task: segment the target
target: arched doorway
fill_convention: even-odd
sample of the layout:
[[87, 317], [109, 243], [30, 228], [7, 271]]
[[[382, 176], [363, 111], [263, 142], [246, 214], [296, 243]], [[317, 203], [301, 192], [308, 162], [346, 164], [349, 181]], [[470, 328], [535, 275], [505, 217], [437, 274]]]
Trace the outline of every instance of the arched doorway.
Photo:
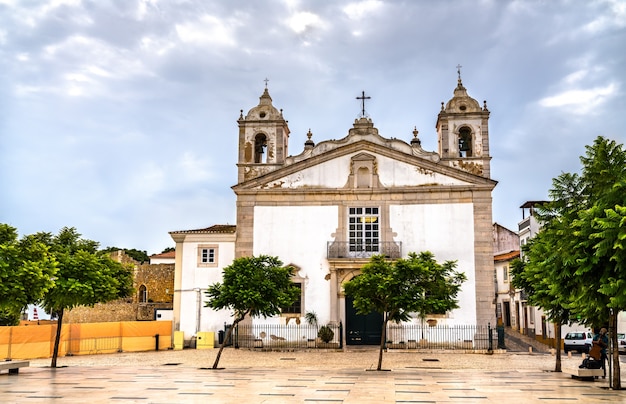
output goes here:
[[349, 296], [345, 296], [346, 327], [346, 345], [380, 345], [383, 319], [381, 314], [373, 311], [366, 315], [359, 315], [353, 305], [353, 299]]

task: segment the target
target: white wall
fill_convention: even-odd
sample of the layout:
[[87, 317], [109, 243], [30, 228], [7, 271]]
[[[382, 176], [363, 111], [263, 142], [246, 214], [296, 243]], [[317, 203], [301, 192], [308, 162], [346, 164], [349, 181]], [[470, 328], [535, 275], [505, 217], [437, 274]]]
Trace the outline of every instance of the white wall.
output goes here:
[[[222, 281], [222, 270], [234, 261], [234, 242], [216, 242], [202, 238], [202, 235], [188, 236], [190, 240], [183, 243], [183, 272], [181, 288], [181, 306], [179, 330], [184, 332], [185, 339], [189, 340], [198, 331], [212, 331], [216, 333], [224, 328], [224, 322], [232, 323], [232, 315], [228, 310], [214, 311], [204, 306], [207, 299], [205, 292], [210, 284]], [[214, 267], [198, 267], [197, 262], [198, 246], [201, 244], [216, 244], [218, 248], [218, 265]], [[198, 312], [200, 319], [198, 330]]]
[[462, 289], [458, 296], [460, 308], [451, 312], [446, 324], [460, 324], [464, 325], [476, 323], [476, 303], [474, 249], [474, 221], [473, 206], [470, 202], [465, 204], [397, 205], [390, 206], [390, 225], [397, 235], [395, 239], [402, 242], [402, 249], [404, 257], [411, 252], [419, 253], [425, 251], [431, 251], [438, 262], [457, 260], [457, 271], [464, 272], [468, 280], [463, 283]]
[[[321, 186], [331, 188], [342, 188], [348, 179], [347, 175], [350, 171], [351, 158], [359, 152], [329, 161], [284, 177], [269, 184], [268, 187], [297, 188], [307, 186]], [[431, 171], [421, 169], [412, 164], [405, 163], [376, 154], [369, 153], [375, 157], [378, 164], [378, 172], [381, 183], [387, 187], [413, 186], [429, 184], [452, 185], [463, 185], [468, 183]]]
[[[298, 275], [304, 278], [305, 297], [304, 302], [304, 311], [315, 311], [321, 324], [330, 320], [330, 283], [324, 278], [329, 272], [327, 260], [327, 242], [333, 240], [333, 235], [337, 228], [338, 212], [338, 206], [255, 206], [254, 211], [254, 245], [253, 254], [257, 256], [263, 254], [279, 257], [286, 265], [291, 264], [300, 268]], [[263, 320], [269, 322], [279, 322], [284, 319], [273, 319]]]

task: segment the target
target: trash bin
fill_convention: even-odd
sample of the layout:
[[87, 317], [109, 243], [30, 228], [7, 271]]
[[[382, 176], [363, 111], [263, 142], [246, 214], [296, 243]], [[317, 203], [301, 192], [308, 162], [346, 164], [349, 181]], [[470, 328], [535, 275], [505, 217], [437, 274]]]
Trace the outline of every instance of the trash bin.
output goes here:
[[221, 331], [218, 331], [218, 342], [220, 345], [223, 344], [225, 335], [225, 332], [223, 330], [219, 330]]
[[497, 344], [498, 349], [506, 349], [505, 342], [505, 333], [504, 326], [497, 326], [498, 343]]

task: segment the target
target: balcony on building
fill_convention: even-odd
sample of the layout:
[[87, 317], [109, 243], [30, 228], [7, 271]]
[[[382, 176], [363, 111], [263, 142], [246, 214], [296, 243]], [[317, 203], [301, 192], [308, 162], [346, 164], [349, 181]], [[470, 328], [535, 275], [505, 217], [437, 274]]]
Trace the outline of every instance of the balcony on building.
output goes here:
[[521, 231], [525, 229], [530, 227], [530, 222], [531, 218], [530, 216], [518, 223], [518, 230]]
[[368, 259], [375, 255], [382, 255], [390, 259], [398, 259], [402, 257], [402, 242], [392, 242], [366, 243], [366, 244], [350, 242], [331, 241], [327, 243], [327, 259]]

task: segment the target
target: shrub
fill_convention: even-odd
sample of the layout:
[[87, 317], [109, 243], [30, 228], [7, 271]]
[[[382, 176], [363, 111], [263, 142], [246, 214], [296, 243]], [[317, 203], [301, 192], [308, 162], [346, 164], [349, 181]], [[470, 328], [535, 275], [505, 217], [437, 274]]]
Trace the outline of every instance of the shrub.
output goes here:
[[334, 333], [330, 327], [326, 326], [321, 326], [318, 332], [318, 337], [325, 343], [329, 343], [334, 337]]

